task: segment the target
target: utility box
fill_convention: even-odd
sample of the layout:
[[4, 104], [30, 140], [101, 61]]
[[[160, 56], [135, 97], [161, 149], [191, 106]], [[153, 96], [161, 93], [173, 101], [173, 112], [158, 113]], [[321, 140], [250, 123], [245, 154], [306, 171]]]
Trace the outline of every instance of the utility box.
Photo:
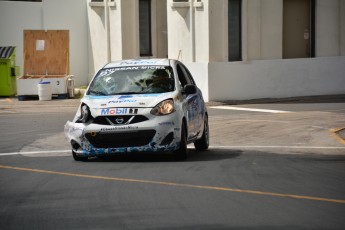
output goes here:
[[16, 78], [19, 74], [19, 67], [15, 65], [17, 63], [15, 62], [16, 54], [15, 56], [16, 47], [12, 46], [7, 46], [9, 47], [0, 47], [0, 96], [14, 96], [17, 92], [16, 82]]
[[69, 73], [69, 30], [24, 30], [24, 65], [23, 76], [20, 76], [17, 80], [18, 96], [18, 100], [25, 100], [27, 96], [38, 96], [38, 84], [41, 82], [50, 82], [52, 89], [52, 95], [62, 99], [67, 98], [67, 81], [70, 76]]

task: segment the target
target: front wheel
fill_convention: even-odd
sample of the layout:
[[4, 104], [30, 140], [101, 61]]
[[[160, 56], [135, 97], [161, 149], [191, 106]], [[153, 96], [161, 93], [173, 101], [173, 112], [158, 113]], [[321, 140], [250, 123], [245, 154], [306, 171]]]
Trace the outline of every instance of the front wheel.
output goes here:
[[182, 161], [184, 161], [187, 157], [187, 145], [186, 128], [184, 122], [181, 128], [181, 135], [180, 146], [178, 150], [174, 151], [174, 154], [175, 160]]
[[208, 118], [205, 114], [204, 125], [204, 129], [202, 137], [198, 140], [194, 142], [195, 149], [199, 151], [207, 150], [209, 146], [209, 129], [208, 122]]
[[77, 156], [76, 152], [72, 149], [72, 155], [75, 161], [87, 161], [88, 159], [88, 157], [85, 157]]

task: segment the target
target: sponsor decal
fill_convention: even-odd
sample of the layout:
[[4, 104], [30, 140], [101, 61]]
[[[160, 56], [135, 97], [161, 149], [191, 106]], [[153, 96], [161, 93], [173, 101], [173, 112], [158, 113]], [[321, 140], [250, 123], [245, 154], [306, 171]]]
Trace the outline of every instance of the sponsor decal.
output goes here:
[[[135, 70], [152, 70], [165, 69], [165, 67], [163, 66], [131, 66], [129, 67], [119, 67], [106, 69], [102, 70], [102, 71], [99, 76], [106, 76], [110, 75], [115, 72], [118, 71]], [[145, 63], [148, 64], [155, 64], [153, 63]], [[129, 64], [134, 64], [136, 63], [130, 63]], [[139, 63], [137, 63], [135, 64], [138, 64], [140, 64]], [[144, 63], [140, 63], [141, 65], [142, 64]], [[122, 64], [121, 62], [120, 66]], [[129, 63], [125, 63], [127, 64]]]
[[163, 94], [151, 93], [150, 94], [146, 94], [130, 95], [125, 95], [121, 96], [117, 99], [122, 100], [124, 100], [122, 99], [128, 100], [132, 98], [144, 98], [153, 97], [157, 97]]
[[138, 113], [138, 109], [130, 108], [103, 108], [105, 109], [101, 109], [101, 111], [100, 115], [119, 115], [132, 114], [136, 114]]
[[129, 109], [129, 114], [138, 114], [138, 109]]
[[110, 132], [122, 130], [132, 130], [140, 128], [137, 126], [120, 126], [118, 127], [113, 127], [105, 128], [101, 128], [100, 131], [101, 133]]
[[125, 96], [121, 96], [120, 95], [119, 100], [126, 99], [133, 98], [133, 95], [123, 95]]
[[155, 64], [160, 61], [155, 60], [152, 60], [146, 59], [148, 60], [131, 60], [123, 61], [119, 64], [122, 65], [131, 65], [146, 64]]
[[158, 124], [161, 126], [166, 126], [173, 125], [171, 126], [175, 125], [174, 122], [162, 122]]
[[129, 103], [133, 103], [137, 101], [135, 100], [111, 100], [113, 101], [109, 101], [108, 104], [114, 104]]
[[106, 69], [102, 71], [99, 76], [101, 77], [110, 75], [116, 71], [115, 69]]

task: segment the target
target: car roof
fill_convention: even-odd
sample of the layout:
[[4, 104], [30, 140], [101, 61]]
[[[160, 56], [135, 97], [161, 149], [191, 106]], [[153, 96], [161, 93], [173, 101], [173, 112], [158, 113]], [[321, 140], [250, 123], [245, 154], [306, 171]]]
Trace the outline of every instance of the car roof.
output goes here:
[[170, 66], [171, 62], [175, 61], [176, 60], [168, 59], [130, 59], [126, 60], [123, 60], [111, 62], [105, 65], [103, 68], [113, 68], [117, 67], [136, 66], [142, 66], [155, 65], [159, 65]]

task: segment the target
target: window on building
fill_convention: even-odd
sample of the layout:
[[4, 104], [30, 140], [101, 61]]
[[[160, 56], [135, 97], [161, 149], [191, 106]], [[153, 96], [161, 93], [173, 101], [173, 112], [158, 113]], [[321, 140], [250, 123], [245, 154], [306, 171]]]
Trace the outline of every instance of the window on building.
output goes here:
[[152, 56], [152, 51], [151, 24], [151, 0], [139, 0], [139, 27], [140, 47], [140, 56]]
[[229, 61], [238, 61], [242, 60], [242, 45], [241, 41], [242, 37], [241, 32], [242, 32], [241, 27], [241, 6], [242, 0], [228, 0], [228, 49]]

